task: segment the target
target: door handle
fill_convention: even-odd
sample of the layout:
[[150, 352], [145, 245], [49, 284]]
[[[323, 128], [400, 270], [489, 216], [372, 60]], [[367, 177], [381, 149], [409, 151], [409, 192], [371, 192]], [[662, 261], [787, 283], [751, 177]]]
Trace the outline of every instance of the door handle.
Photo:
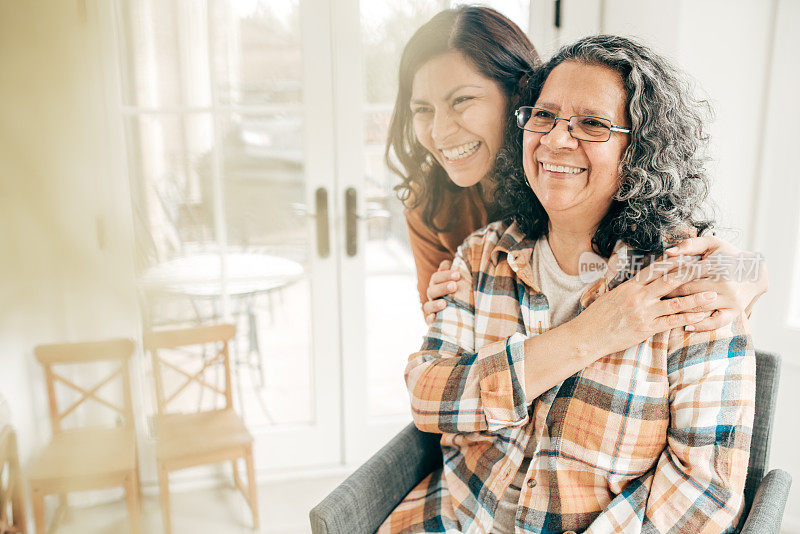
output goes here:
[[330, 250], [329, 234], [328, 211], [328, 196], [326, 188], [320, 186], [315, 193], [315, 212], [314, 216], [316, 221], [317, 247], [319, 257], [324, 258], [328, 257]]
[[350, 187], [345, 190], [345, 212], [346, 246], [346, 252], [348, 256], [355, 256], [357, 253], [357, 224], [358, 220], [357, 207], [357, 192], [355, 188]]

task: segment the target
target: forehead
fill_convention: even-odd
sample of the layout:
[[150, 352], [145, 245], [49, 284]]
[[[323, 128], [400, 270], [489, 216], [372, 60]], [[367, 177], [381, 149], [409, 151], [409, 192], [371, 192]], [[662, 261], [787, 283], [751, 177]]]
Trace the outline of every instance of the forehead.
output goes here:
[[479, 88], [500, 90], [496, 82], [480, 73], [470, 60], [460, 52], [454, 51], [433, 57], [421, 66], [415, 74], [412, 83], [412, 98], [437, 98], [460, 86], [471, 86]]
[[561, 113], [588, 114], [604, 116], [613, 120], [620, 120], [626, 116], [626, 92], [622, 78], [619, 73], [608, 67], [602, 65], [588, 64], [575, 61], [567, 61], [554, 68], [548, 76], [537, 101], [536, 105]]

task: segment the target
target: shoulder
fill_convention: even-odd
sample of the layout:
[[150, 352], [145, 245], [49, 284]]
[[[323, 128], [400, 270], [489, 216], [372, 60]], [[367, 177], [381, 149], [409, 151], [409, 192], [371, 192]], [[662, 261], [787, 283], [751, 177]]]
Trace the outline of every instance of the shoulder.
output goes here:
[[[478, 271], [486, 271], [496, 264], [499, 253], [507, 251], [505, 243], [515, 231], [516, 225], [510, 225], [502, 221], [495, 221], [471, 233], [458, 248], [456, 256], [464, 260], [473, 272]], [[517, 242], [515, 235], [513, 240]]]
[[477, 204], [473, 190], [460, 189], [452, 191], [445, 191], [437, 203], [433, 223], [436, 228], [432, 227], [424, 218], [425, 204], [412, 197], [409, 204], [414, 207], [405, 209], [405, 215], [409, 228], [414, 236], [431, 243], [436, 243], [454, 255], [459, 246], [469, 234], [486, 223], [485, 208], [482, 204]]

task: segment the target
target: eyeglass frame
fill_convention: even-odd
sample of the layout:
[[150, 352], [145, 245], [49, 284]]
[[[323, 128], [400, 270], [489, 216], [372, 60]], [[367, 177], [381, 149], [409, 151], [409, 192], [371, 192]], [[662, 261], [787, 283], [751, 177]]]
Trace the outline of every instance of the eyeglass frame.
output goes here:
[[[579, 114], [566, 118], [559, 117], [552, 111], [534, 106], [520, 106], [514, 113], [516, 125], [520, 129], [534, 133], [539, 133], [546, 134], [551, 132], [557, 124], [558, 119], [567, 121], [567, 126], [570, 136], [579, 141], [594, 142], [606, 142], [610, 140], [611, 136], [611, 132], [626, 133], [631, 133], [631, 129], [621, 127], [612, 123], [610, 119], [603, 117]], [[610, 124], [609, 131], [609, 137], [604, 140], [579, 139], [572, 134], [574, 128], [571, 121], [576, 117], [587, 117], [606, 121]], [[528, 129], [519, 125], [519, 114], [524, 108], [540, 110], [552, 114], [554, 118], [552, 127], [546, 131], [537, 131]]]

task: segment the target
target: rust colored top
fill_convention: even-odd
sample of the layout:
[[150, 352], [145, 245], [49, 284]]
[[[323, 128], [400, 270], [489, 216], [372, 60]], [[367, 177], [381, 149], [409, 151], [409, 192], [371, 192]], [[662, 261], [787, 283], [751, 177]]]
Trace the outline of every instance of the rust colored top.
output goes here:
[[418, 288], [420, 303], [428, 301], [426, 291], [431, 277], [443, 260], [453, 260], [457, 249], [472, 232], [487, 225], [490, 221], [485, 203], [476, 187], [472, 187], [450, 192], [446, 192], [443, 199], [442, 206], [434, 221], [439, 228], [446, 228], [449, 221], [453, 221], [449, 231], [437, 232], [422, 221], [422, 206], [404, 210], [408, 227], [410, 243], [417, 270]]

